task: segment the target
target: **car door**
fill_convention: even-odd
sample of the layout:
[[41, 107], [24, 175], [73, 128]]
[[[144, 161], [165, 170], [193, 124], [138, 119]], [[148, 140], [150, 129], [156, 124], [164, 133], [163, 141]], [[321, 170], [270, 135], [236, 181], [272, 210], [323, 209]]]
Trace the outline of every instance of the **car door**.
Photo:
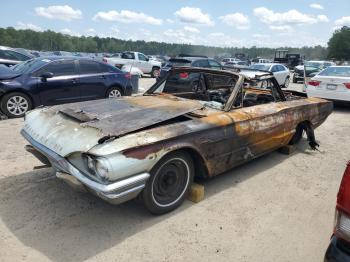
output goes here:
[[79, 67], [79, 88], [81, 99], [81, 101], [91, 100], [96, 99], [100, 99], [106, 97], [107, 89], [108, 88], [107, 77], [108, 72], [104, 72], [100, 63], [92, 60], [87, 60], [81, 59], [83, 60], [78, 60]]
[[144, 73], [150, 73], [152, 71], [152, 67], [151, 63], [148, 62], [149, 60], [146, 56], [140, 53], [137, 54], [138, 58], [138, 61], [136, 63], [138, 68]]
[[[33, 74], [34, 77], [38, 77], [39, 79], [37, 86], [37, 93], [39, 93], [41, 101], [43, 105], [50, 105], [66, 103], [80, 101], [80, 95], [78, 83], [78, 79], [77, 66], [74, 59], [65, 59], [64, 60], [54, 61], [40, 69]], [[48, 78], [40, 77], [46, 73], [52, 73], [52, 77]]]

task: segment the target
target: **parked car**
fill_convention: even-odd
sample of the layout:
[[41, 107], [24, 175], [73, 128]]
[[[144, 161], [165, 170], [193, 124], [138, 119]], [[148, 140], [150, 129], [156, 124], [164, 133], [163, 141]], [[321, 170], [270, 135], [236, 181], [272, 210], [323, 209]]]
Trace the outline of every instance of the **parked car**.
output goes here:
[[329, 61], [306, 61], [304, 65], [301, 65], [295, 66], [292, 80], [294, 84], [301, 81], [304, 82], [304, 76], [309, 77], [311, 74], [318, 73], [324, 69], [330, 66], [334, 66], [337, 65], [333, 62]]
[[[143, 96], [139, 96], [84, 102], [36, 109], [26, 114], [25, 123], [21, 134], [30, 142], [26, 149], [33, 154], [46, 165], [54, 166], [58, 178], [81, 190], [85, 189], [114, 204], [118, 204], [141, 195], [144, 204], [149, 211], [155, 214], [162, 214], [174, 210], [184, 201], [193, 181], [194, 177], [213, 177], [241, 164], [286, 145], [298, 143], [305, 129], [312, 149], [317, 146], [313, 130], [324, 122], [333, 109], [333, 103], [322, 99], [308, 99], [293, 91], [283, 92], [273, 75], [267, 72], [255, 72], [254, 78], [228, 71], [199, 68], [178, 67], [171, 70], [164, 79], [154, 84]], [[270, 88], [260, 89], [261, 81], [269, 80]]]
[[126, 65], [130, 65], [139, 69], [144, 74], [149, 74], [153, 77], [155, 77], [159, 76], [159, 74], [161, 66], [161, 62], [153, 60], [151, 60], [145, 55], [141, 53], [137, 52], [123, 52], [120, 57], [104, 57], [102, 61], [116, 67], [121, 68]]
[[223, 69], [223, 67], [220, 63], [213, 59], [205, 57], [199, 56], [195, 56], [197, 57], [181, 57], [173, 58], [169, 59], [168, 63], [163, 67], [161, 69], [159, 76], [156, 81], [158, 81], [164, 77], [165, 77], [168, 72], [174, 67], [192, 67], [209, 68], [221, 70]]
[[224, 66], [225, 65], [228, 63], [236, 63], [241, 62], [241, 60], [236, 58], [225, 58], [221, 60], [221, 64]]
[[249, 64], [248, 61], [241, 61], [237, 62], [228, 62], [224, 64], [224, 67], [227, 68], [237, 68], [244, 69], [249, 68]]
[[260, 64], [271, 63], [271, 60], [267, 59], [258, 58], [254, 58], [253, 60], [252, 58], [251, 64]]
[[325, 69], [312, 78], [307, 84], [306, 92], [309, 97], [318, 97], [336, 101], [343, 101], [350, 102], [350, 66], [332, 66]]
[[22, 117], [27, 111], [40, 105], [51, 105], [97, 99], [108, 97], [118, 97], [122, 95], [131, 95], [130, 74], [122, 72], [117, 68], [87, 58], [54, 56], [56, 57], [37, 58], [27, 61], [12, 67], [0, 70], [0, 110], [9, 117]]
[[334, 228], [330, 243], [325, 255], [324, 262], [350, 262], [350, 198], [350, 162], [348, 162], [347, 166], [344, 173], [339, 189], [337, 196], [336, 210], [335, 215]]
[[8, 66], [16, 65], [17, 64], [30, 59], [34, 57], [33, 55], [25, 53], [22, 52], [13, 48], [8, 47], [0, 46], [0, 64]]
[[285, 66], [281, 64], [271, 63], [260, 63], [256, 64], [253, 64], [249, 67], [252, 69], [257, 70], [261, 70], [265, 71], [272, 72], [276, 79], [279, 84], [284, 87], [288, 87], [290, 82], [290, 73], [289, 69]]

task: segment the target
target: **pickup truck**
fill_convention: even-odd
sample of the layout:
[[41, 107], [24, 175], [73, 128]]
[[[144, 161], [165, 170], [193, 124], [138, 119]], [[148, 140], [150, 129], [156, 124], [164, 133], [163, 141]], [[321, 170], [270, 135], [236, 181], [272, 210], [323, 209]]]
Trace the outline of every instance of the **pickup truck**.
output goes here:
[[161, 62], [151, 60], [145, 55], [141, 53], [137, 52], [133, 52], [127, 51], [129, 52], [123, 52], [120, 57], [104, 57], [103, 60], [104, 62], [122, 69], [123, 66], [130, 66], [138, 68], [140, 70], [140, 74], [149, 74], [153, 77], [155, 77], [159, 76], [161, 66]]

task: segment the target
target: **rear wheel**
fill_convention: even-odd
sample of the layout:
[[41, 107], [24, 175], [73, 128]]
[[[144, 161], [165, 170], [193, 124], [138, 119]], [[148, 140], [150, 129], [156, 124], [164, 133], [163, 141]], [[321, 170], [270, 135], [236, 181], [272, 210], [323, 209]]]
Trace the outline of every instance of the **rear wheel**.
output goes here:
[[122, 96], [123, 94], [122, 90], [118, 87], [113, 87], [109, 89], [107, 93], [107, 97], [110, 98], [118, 98]]
[[143, 191], [142, 196], [145, 207], [153, 214], [163, 214], [172, 211], [182, 204], [186, 197], [190, 189], [194, 175], [194, 170], [193, 161], [189, 154], [182, 151], [171, 153], [160, 160], [152, 170], [150, 179], [148, 180], [145, 188]]
[[151, 76], [153, 78], [157, 78], [160, 74], [160, 69], [158, 67], [154, 67], [153, 69], [152, 67]]
[[4, 95], [2, 99], [1, 98], [0, 106], [1, 110], [7, 117], [12, 118], [16, 118], [24, 116], [26, 112], [32, 109], [32, 104], [31, 100], [26, 94], [18, 92], [8, 94]]

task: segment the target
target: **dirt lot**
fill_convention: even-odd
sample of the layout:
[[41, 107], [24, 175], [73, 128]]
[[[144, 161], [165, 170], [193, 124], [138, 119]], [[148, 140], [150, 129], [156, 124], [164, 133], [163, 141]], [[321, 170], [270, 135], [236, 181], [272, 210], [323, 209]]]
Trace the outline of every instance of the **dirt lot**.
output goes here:
[[[23, 122], [21, 119], [0, 121], [0, 261], [162, 261], [321, 261], [329, 241], [332, 228], [336, 194], [346, 161], [350, 159], [350, 108], [337, 107], [325, 123], [316, 132], [316, 136], [321, 145], [319, 153], [310, 151], [305, 140], [298, 145], [298, 149], [294, 154], [287, 156], [274, 152], [211, 180], [204, 181], [206, 195], [204, 201], [196, 204], [187, 201], [175, 212], [156, 218], [145, 211], [140, 203], [133, 201], [120, 206], [112, 206], [88, 194], [77, 193], [56, 178], [51, 169], [31, 170], [40, 163], [23, 150], [25, 143], [19, 132]], [[147, 86], [153, 79], [142, 79], [142, 85]]]

